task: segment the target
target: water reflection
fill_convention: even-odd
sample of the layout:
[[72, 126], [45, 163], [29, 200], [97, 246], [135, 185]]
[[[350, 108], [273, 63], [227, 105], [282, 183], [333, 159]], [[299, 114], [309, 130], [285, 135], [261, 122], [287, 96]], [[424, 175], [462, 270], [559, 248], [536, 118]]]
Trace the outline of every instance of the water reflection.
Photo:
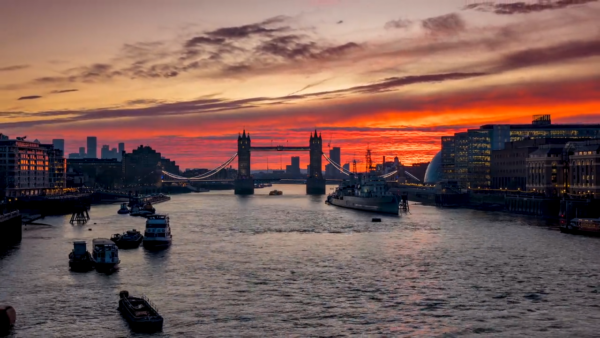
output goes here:
[[458, 336], [594, 336], [600, 328], [598, 321], [592, 316], [600, 299], [600, 240], [562, 234], [549, 228], [545, 221], [507, 214], [411, 205], [411, 213], [398, 217], [381, 215], [382, 223], [371, 223], [372, 214], [325, 205], [323, 196], [306, 196], [303, 185], [275, 186], [271, 189], [283, 190], [283, 196], [268, 196], [268, 189], [254, 196], [234, 196], [231, 190], [174, 196], [170, 202], [155, 205], [157, 212], [170, 214], [173, 239], [172, 247], [159, 252], [142, 248], [118, 251], [121, 261], [118, 273], [107, 275], [94, 272], [78, 274], [68, 272], [68, 256], [74, 240], [90, 240], [134, 228], [143, 229], [145, 219], [117, 215], [118, 205], [92, 207], [92, 223], [82, 227], [72, 227], [66, 218], [46, 218], [51, 227], [26, 230], [22, 245], [0, 256], [0, 302], [17, 305], [19, 316], [14, 335], [23, 337], [54, 336], [134, 336], [116, 310], [119, 291], [125, 289], [134, 294], [146, 294], [156, 303], [165, 319], [164, 332], [155, 336], [332, 336], [336, 335], [453, 337]]

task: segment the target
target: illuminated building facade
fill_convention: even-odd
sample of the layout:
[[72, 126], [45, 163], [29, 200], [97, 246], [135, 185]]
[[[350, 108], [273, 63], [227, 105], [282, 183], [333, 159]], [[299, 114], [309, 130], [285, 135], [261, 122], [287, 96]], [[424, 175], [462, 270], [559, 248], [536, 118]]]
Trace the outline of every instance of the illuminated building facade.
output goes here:
[[[454, 151], [454, 161], [453, 174], [449, 174], [444, 179], [456, 179], [462, 188], [492, 188], [491, 169], [491, 157], [492, 151], [503, 150], [507, 142], [521, 141], [527, 139], [553, 139], [557, 138], [584, 139], [600, 138], [600, 124], [562, 124], [552, 125], [549, 115], [534, 116], [532, 124], [496, 125], [485, 125], [477, 129], [471, 129], [463, 133], [455, 133], [453, 148], [451, 151], [452, 143], [442, 138], [442, 154], [450, 154]], [[446, 167], [449, 171], [452, 165], [446, 162]]]

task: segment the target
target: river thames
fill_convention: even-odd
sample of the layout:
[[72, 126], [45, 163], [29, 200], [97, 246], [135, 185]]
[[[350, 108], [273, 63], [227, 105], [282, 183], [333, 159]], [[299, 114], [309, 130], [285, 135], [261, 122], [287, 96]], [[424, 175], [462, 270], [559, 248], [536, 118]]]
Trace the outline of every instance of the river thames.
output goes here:
[[155, 205], [157, 212], [170, 214], [174, 245], [164, 251], [150, 252], [142, 248], [120, 251], [121, 267], [113, 274], [69, 272], [67, 257], [75, 240], [87, 240], [89, 251], [92, 238], [105, 237], [133, 228], [143, 230], [146, 219], [117, 214], [118, 205], [92, 206], [90, 223], [75, 227], [68, 223], [70, 216], [50, 217], [40, 221], [50, 226], [26, 226], [21, 245], [0, 255], [0, 303], [11, 304], [18, 312], [17, 324], [9, 337], [135, 337], [117, 310], [119, 290], [128, 290], [132, 295], [145, 294], [157, 305], [165, 320], [164, 330], [155, 337], [307, 337], [311, 336], [420, 337], [597, 337], [600, 330], [600, 239], [563, 234], [537, 219], [494, 212], [490, 213], [465, 209], [446, 209], [412, 204], [410, 213], [399, 217], [381, 216], [382, 223], [371, 223], [372, 214], [324, 205], [325, 196], [306, 196], [302, 185], [275, 185], [272, 189], [283, 190], [284, 196], [268, 196], [269, 188], [257, 190], [254, 196], [241, 197], [227, 191], [172, 196], [172, 201]]

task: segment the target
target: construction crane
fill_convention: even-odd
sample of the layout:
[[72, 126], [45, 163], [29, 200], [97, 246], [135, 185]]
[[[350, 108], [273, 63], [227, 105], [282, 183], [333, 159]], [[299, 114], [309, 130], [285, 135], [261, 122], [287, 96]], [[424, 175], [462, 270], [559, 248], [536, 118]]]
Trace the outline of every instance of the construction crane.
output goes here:
[[366, 164], [365, 162], [366, 169], [366, 173], [368, 173], [374, 168], [372, 164], [371, 151], [369, 147], [367, 148], [366, 157]]

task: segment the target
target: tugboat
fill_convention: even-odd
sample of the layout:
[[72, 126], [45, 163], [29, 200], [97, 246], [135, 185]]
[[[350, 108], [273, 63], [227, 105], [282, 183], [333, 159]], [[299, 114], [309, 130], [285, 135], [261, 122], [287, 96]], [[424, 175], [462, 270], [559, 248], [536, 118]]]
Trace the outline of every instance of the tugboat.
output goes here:
[[169, 217], [166, 215], [151, 215], [147, 217], [145, 233], [144, 232], [143, 244], [145, 248], [162, 248], [170, 246], [172, 238], [169, 222]]
[[143, 237], [141, 233], [135, 229], [126, 231], [122, 234], [115, 234], [111, 237], [111, 241], [115, 243], [119, 249], [123, 249], [138, 248], [142, 241]]
[[74, 241], [74, 248], [69, 255], [69, 266], [71, 271], [84, 272], [91, 271], [94, 267], [94, 261], [91, 255], [87, 250], [85, 241]]
[[276, 190], [274, 190], [270, 192], [269, 195], [282, 195], [282, 191]]
[[115, 243], [108, 239], [102, 238], [98, 238], [93, 240], [93, 249], [92, 256], [96, 270], [100, 272], [110, 272], [116, 268], [120, 262], [118, 255], [118, 249]]
[[399, 198], [387, 190], [385, 179], [372, 175], [361, 175], [358, 177], [351, 176], [350, 180], [344, 180], [332, 194], [328, 195], [327, 199], [327, 203], [337, 206], [347, 208], [368, 211], [393, 214], [398, 215], [400, 202]]
[[121, 291], [119, 294], [120, 297], [118, 309], [129, 324], [131, 329], [138, 332], [152, 332], [161, 331], [163, 326], [163, 317], [159, 314], [155, 305], [147, 298], [143, 296], [141, 297], [137, 297], [129, 296], [128, 291]]
[[123, 203], [122, 202], [121, 207], [118, 211], [118, 214], [126, 214], [130, 213], [130, 211], [127, 206], [127, 203]]

